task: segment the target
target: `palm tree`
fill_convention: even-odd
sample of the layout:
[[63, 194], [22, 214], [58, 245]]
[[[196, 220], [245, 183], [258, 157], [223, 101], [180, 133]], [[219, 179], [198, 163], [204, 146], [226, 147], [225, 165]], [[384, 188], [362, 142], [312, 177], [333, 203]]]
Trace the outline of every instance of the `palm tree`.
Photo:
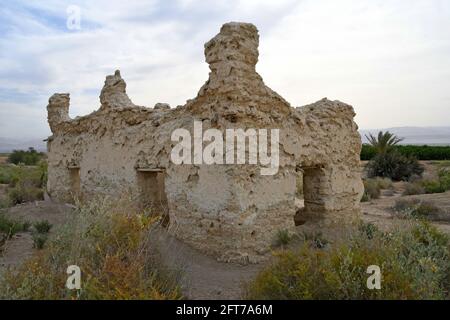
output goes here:
[[385, 154], [392, 149], [393, 145], [394, 146], [403, 140], [403, 138], [399, 138], [395, 135], [387, 131], [385, 132], [381, 131], [378, 133], [378, 137], [373, 136], [372, 134], [366, 135], [366, 137], [371, 145], [375, 148], [377, 154]]

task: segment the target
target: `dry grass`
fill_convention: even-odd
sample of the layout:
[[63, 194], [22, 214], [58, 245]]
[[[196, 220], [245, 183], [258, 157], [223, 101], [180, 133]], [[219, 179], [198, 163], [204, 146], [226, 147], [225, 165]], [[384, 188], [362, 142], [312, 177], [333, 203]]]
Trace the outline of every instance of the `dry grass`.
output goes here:
[[[53, 236], [49, 238], [43, 250], [36, 252], [33, 257], [17, 268], [6, 272], [0, 284], [0, 298], [9, 299], [177, 299], [181, 297], [177, 272], [169, 272], [164, 269], [152, 247], [149, 237], [153, 227], [158, 221], [158, 217], [151, 216], [137, 208], [131, 199], [125, 196], [117, 200], [106, 197], [97, 198], [84, 205], [79, 205], [71, 221], [57, 230]], [[77, 291], [70, 291], [64, 286], [67, 279], [66, 269], [70, 265], [78, 265], [82, 273], [82, 289]]]

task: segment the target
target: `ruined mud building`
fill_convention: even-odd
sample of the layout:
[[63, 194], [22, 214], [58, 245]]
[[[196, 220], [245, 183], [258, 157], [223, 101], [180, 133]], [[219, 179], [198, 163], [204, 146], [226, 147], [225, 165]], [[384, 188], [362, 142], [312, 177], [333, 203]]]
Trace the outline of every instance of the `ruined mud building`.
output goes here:
[[[359, 213], [359, 202], [363, 189], [359, 171], [360, 138], [354, 119], [355, 113], [351, 106], [341, 102], [324, 99], [309, 105], [295, 108], [265, 85], [255, 68], [258, 58], [258, 31], [254, 25], [245, 23], [226, 23], [214, 38], [205, 44], [205, 56], [210, 68], [209, 78], [199, 91], [196, 97], [182, 106], [171, 108], [166, 104], [157, 104], [152, 108], [135, 106], [126, 93], [126, 85], [119, 72], [107, 77], [100, 96], [101, 107], [91, 114], [73, 119], [69, 117], [69, 94], [55, 94], [49, 99], [48, 120], [53, 135], [48, 139], [48, 192], [55, 199], [65, 201], [75, 194], [93, 195], [98, 193], [117, 194], [131, 188], [140, 193], [143, 200], [152, 203], [169, 217], [168, 231], [192, 246], [223, 261], [257, 262], [264, 258], [269, 251], [278, 230], [293, 230], [295, 222], [314, 224], [349, 219]], [[203, 129], [216, 128], [222, 131], [228, 128], [280, 128], [279, 172], [272, 176], [261, 175], [258, 165], [176, 165], [171, 162], [170, 155], [173, 144], [171, 134], [177, 127], [192, 131], [193, 119], [202, 121]], [[296, 215], [296, 189], [298, 172], [303, 172], [304, 206]]]

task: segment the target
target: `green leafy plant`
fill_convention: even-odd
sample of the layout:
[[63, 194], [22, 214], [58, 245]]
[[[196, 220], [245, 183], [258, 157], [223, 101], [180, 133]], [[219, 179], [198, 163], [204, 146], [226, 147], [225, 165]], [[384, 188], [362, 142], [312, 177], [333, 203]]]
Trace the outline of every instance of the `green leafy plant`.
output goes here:
[[365, 136], [368, 140], [370, 144], [375, 150], [377, 154], [385, 154], [392, 150], [394, 146], [403, 140], [403, 138], [399, 138], [393, 134], [388, 131], [384, 132], [380, 130], [377, 137], [376, 137], [371, 134]]
[[11, 238], [14, 234], [19, 233], [17, 232], [27, 231], [29, 227], [29, 222], [22, 222], [10, 219], [3, 214], [0, 214], [0, 232], [6, 234], [7, 238]]
[[424, 170], [423, 166], [414, 158], [410, 157], [406, 157], [394, 150], [386, 153], [381, 154], [377, 154], [372, 160], [370, 160], [367, 166], [368, 172], [369, 177], [386, 177], [396, 181], [405, 180], [409, 180], [410, 177], [414, 175], [417, 176], [421, 176]]
[[30, 147], [27, 151], [21, 150], [15, 150], [10, 154], [8, 158], [8, 162], [15, 164], [33, 165], [37, 165], [39, 161], [43, 158], [44, 154], [40, 152], [37, 152], [34, 148]]
[[42, 234], [48, 233], [52, 227], [52, 224], [50, 223], [46, 220], [45, 220], [43, 221], [42, 221], [34, 223], [34, 227], [37, 233]]

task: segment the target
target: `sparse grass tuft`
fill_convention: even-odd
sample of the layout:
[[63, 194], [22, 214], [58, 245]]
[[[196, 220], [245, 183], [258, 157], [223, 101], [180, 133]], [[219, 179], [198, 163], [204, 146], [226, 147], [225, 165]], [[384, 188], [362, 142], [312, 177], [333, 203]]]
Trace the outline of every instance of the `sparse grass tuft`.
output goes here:
[[321, 231], [317, 232], [304, 232], [302, 233], [304, 241], [311, 244], [314, 248], [322, 249], [323, 248], [329, 243], [327, 239], [325, 239], [323, 235]]
[[405, 184], [405, 189], [402, 194], [403, 196], [410, 195], [414, 195], [423, 194], [425, 193], [425, 189], [420, 182], [409, 182]]
[[292, 238], [292, 237], [288, 230], [284, 229], [278, 231], [276, 237], [276, 246], [285, 246], [289, 244], [291, 242]]
[[32, 237], [33, 241], [33, 247], [37, 249], [43, 249], [46, 242], [48, 238], [47, 234], [34, 233]]

